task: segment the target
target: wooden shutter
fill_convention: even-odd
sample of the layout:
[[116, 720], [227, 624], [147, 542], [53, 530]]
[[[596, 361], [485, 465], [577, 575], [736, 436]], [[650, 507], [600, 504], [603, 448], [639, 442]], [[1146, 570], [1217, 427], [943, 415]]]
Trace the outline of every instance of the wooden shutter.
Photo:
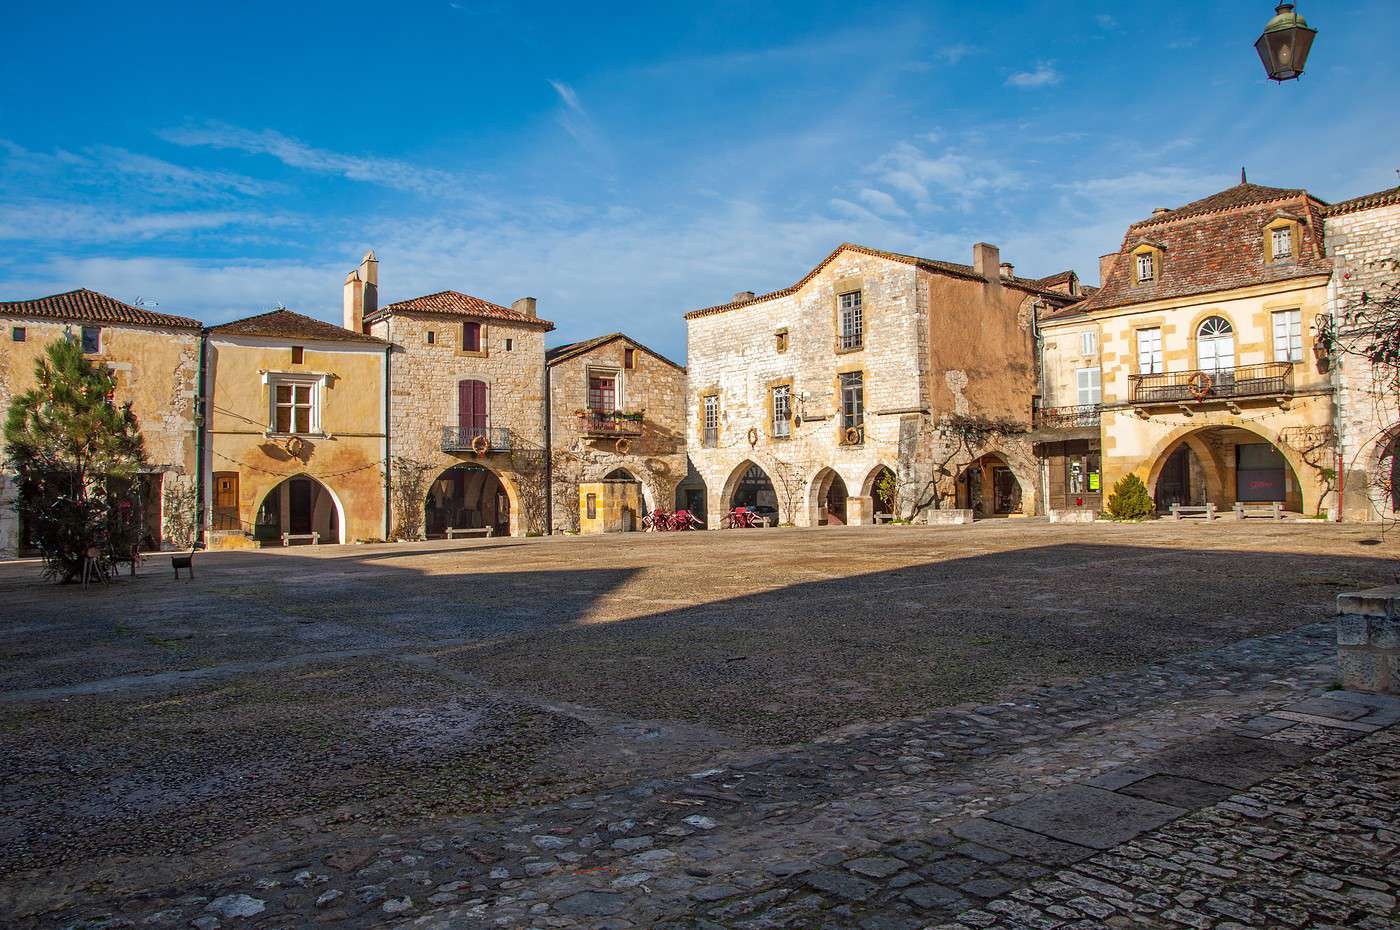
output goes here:
[[464, 380], [459, 383], [459, 428], [464, 430], [473, 429], [484, 429], [487, 425], [487, 399], [485, 382], [478, 380]]

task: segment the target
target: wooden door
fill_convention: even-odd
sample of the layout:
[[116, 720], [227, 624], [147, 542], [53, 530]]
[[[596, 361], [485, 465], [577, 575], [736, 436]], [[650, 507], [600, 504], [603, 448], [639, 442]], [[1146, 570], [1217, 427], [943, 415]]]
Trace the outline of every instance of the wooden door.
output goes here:
[[239, 530], [239, 476], [237, 472], [215, 472], [213, 476], [213, 530]]

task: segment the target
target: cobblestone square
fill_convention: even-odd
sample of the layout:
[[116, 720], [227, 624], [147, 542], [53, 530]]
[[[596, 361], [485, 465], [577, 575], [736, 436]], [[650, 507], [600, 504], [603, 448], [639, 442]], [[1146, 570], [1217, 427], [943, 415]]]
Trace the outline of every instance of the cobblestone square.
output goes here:
[[[1328, 621], [1336, 594], [1393, 581], [1398, 545], [1375, 528], [1311, 523], [1063, 525], [1009, 519], [962, 527], [876, 527], [368, 546], [202, 555], [193, 581], [174, 581], [164, 558], [111, 588], [48, 587], [31, 564], [0, 565], [1, 625], [0, 924], [22, 928], [124, 926], [266, 927], [407, 925], [430, 927], [757, 927], [1292, 926], [1268, 908], [1309, 921], [1380, 927], [1395, 919], [1393, 880], [1372, 876], [1395, 862], [1394, 705], [1335, 691], [1335, 647]], [[1000, 811], [1085, 793], [1147, 817], [1100, 841]], [[1124, 861], [1147, 862], [1163, 903], [1114, 908], [1100, 872], [1132, 886]], [[1331, 845], [1270, 879], [1250, 875], [1307, 849], [1263, 836], [1273, 823]], [[1255, 889], [1195, 890], [1205, 881], [1284, 884], [1273, 899]], [[1163, 876], [1195, 876], [1173, 899]], [[1360, 788], [1322, 785], [1344, 768]], [[1320, 810], [1345, 810], [1342, 832]]]

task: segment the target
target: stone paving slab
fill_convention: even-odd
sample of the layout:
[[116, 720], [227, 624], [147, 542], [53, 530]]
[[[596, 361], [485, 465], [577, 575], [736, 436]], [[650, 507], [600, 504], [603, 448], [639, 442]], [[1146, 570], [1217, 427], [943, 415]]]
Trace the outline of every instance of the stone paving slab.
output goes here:
[[1073, 785], [988, 814], [989, 819], [1065, 842], [1101, 850], [1111, 848], [1147, 830], [1160, 825], [1183, 814], [1186, 809], [1084, 785]]
[[1160, 754], [1151, 760], [1150, 767], [1158, 773], [1211, 782], [1234, 788], [1246, 788], [1278, 772], [1298, 764], [1311, 754], [1306, 747], [1296, 747], [1280, 742], [1257, 739], [1226, 733], [1222, 733]]
[[1014, 856], [1051, 865], [1065, 865], [1093, 856], [1095, 851], [1088, 847], [1051, 838], [1042, 834], [1028, 831], [983, 817], [953, 826], [952, 831], [956, 836], [1009, 853]]
[[1235, 789], [1193, 779], [1154, 774], [1117, 789], [1121, 794], [1187, 809], [1195, 809], [1225, 800], [1235, 793]]

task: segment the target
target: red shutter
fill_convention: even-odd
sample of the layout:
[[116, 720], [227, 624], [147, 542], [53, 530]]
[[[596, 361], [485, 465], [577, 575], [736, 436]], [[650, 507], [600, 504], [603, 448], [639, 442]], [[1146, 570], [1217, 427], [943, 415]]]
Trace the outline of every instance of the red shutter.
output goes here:
[[485, 429], [487, 425], [487, 403], [485, 382], [478, 380], [464, 380], [459, 383], [459, 428], [463, 430]]

